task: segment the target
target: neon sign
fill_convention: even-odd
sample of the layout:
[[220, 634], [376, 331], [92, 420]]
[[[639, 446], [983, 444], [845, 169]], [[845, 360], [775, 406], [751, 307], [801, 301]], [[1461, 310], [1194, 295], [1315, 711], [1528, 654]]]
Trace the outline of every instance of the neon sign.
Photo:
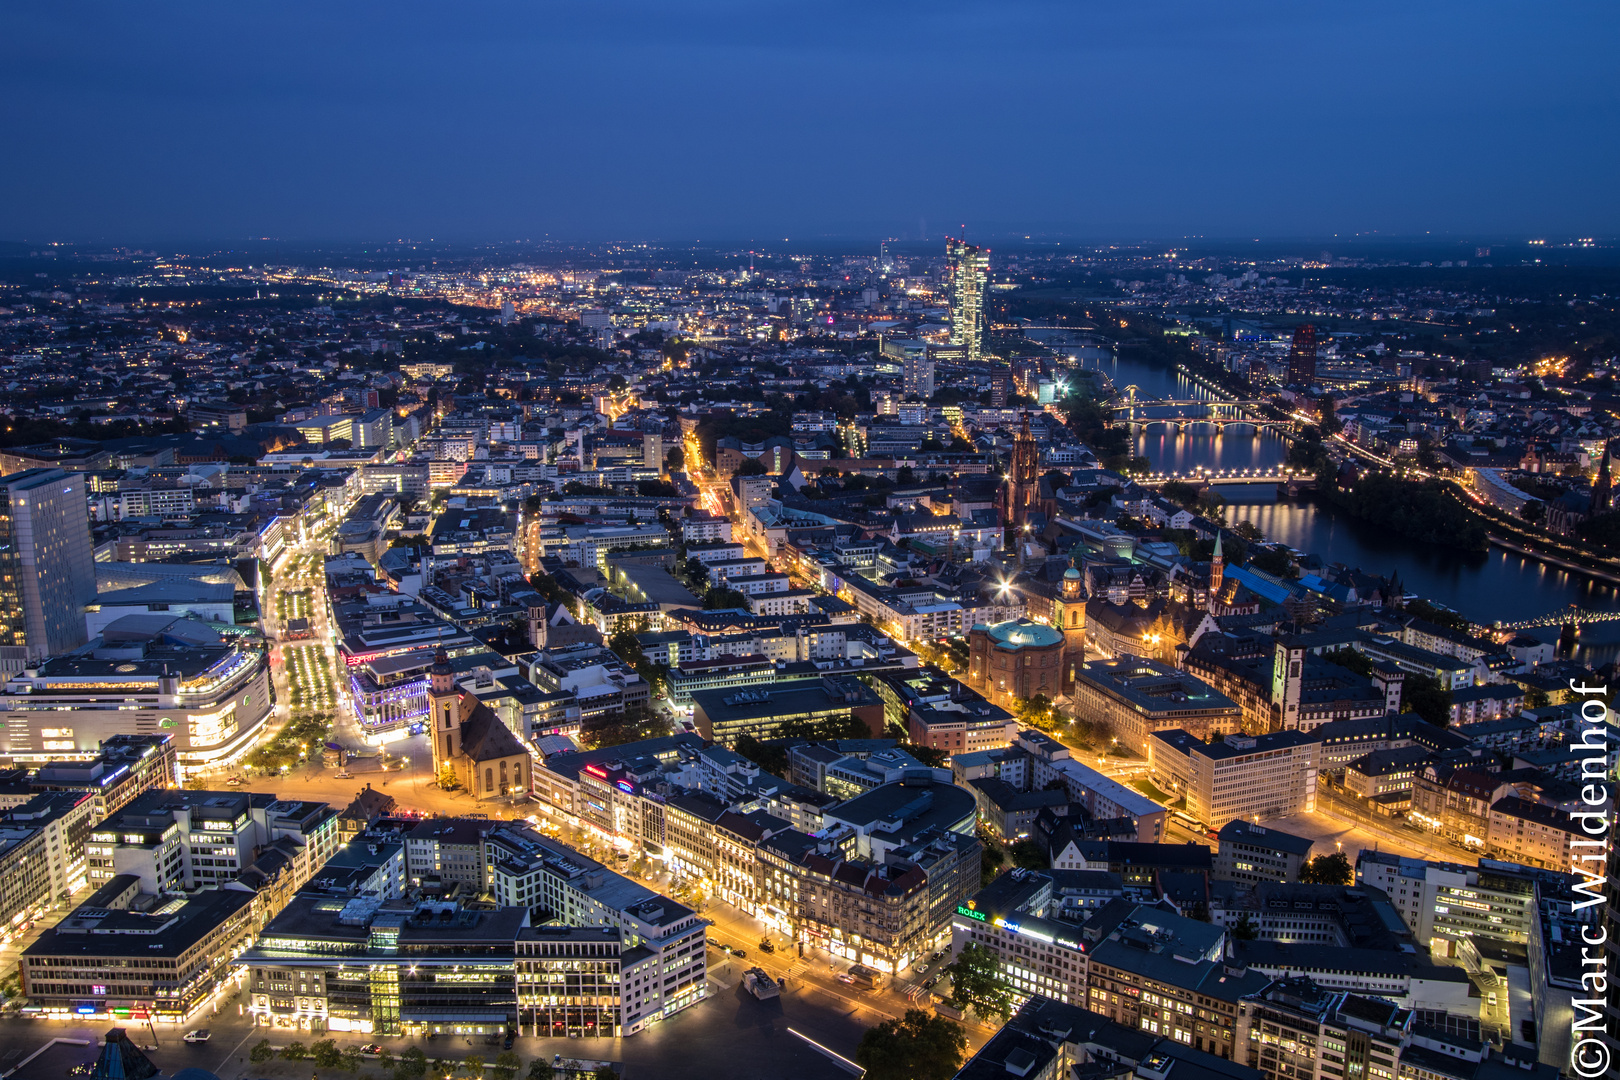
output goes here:
[[985, 914], [967, 906], [959, 905], [956, 909], [956, 913], [971, 919], [984, 922], [987, 918]]
[[606, 779], [608, 774], [600, 767], [595, 765], [586, 765], [584, 771], [601, 779]]
[[634, 785], [627, 781], [623, 780], [618, 780], [615, 785], [618, 789], [628, 794], [634, 794], [635, 790]]

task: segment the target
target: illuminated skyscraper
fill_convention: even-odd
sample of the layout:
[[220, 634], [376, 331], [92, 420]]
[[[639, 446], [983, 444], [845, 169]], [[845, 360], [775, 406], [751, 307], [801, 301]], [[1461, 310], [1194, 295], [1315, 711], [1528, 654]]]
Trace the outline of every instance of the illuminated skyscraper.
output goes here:
[[1287, 379], [1287, 384], [1307, 386], [1314, 382], [1316, 377], [1316, 336], [1314, 324], [1302, 324], [1294, 330], [1290, 351]]
[[96, 580], [83, 475], [52, 468], [38, 468], [0, 477], [0, 668], [13, 670], [68, 651], [86, 643], [85, 607], [96, 599]]
[[947, 239], [947, 254], [950, 264], [951, 343], [966, 346], [968, 363], [980, 361], [984, 330], [984, 294], [988, 277], [989, 251], [960, 240]]

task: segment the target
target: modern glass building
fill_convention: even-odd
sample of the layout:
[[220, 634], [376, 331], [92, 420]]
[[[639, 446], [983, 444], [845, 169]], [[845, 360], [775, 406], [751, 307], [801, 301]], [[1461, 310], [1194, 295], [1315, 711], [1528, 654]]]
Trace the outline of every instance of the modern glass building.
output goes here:
[[0, 478], [0, 669], [15, 671], [86, 643], [85, 608], [96, 599], [96, 579], [83, 476], [55, 468], [35, 468]]

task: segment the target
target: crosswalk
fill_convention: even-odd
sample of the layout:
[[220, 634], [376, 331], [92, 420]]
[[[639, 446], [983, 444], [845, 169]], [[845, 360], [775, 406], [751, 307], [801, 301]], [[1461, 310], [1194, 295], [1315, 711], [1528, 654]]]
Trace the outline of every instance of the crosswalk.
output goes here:
[[797, 977], [810, 968], [809, 962], [801, 958], [795, 961], [789, 968], [787, 973], [789, 977]]

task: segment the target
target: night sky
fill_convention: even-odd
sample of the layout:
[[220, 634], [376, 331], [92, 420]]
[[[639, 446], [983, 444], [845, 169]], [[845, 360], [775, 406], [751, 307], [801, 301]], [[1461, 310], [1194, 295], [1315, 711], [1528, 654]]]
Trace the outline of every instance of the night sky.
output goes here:
[[1517, 4], [1415, 0], [1352, 3], [946, 2], [384, 3], [18, 3], [0, 6], [0, 239], [148, 242], [244, 239], [755, 239], [854, 237], [936, 238], [966, 223], [971, 237], [1032, 233], [1090, 238], [1279, 237], [1379, 234], [1610, 235], [1620, 231], [1620, 7], [1610, 2]]

